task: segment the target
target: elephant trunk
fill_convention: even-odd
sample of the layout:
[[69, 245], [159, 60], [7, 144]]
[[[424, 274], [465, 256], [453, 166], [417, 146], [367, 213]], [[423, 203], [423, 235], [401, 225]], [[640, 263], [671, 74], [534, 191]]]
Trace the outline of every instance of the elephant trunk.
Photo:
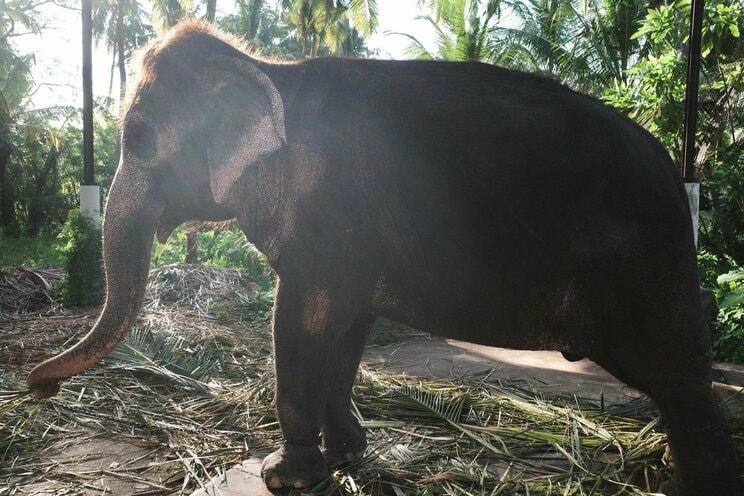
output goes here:
[[106, 278], [106, 298], [103, 309], [95, 325], [85, 337], [71, 348], [35, 367], [28, 376], [27, 382], [34, 394], [41, 398], [53, 396], [59, 391], [59, 381], [78, 374], [96, 364], [111, 352], [126, 336], [134, 323], [142, 303], [148, 275], [151, 249], [155, 231], [163, 209], [162, 201], [154, 201], [151, 184], [142, 171], [126, 173], [119, 167], [108, 197], [103, 228], [103, 259]]

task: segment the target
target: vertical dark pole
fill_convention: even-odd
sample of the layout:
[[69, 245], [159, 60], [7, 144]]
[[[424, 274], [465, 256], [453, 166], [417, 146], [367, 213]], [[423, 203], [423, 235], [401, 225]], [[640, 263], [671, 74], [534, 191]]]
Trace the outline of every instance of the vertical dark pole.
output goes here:
[[685, 108], [684, 137], [681, 170], [690, 208], [694, 246], [698, 248], [700, 196], [700, 182], [695, 177], [695, 157], [696, 153], [695, 140], [698, 112], [698, 96], [701, 55], [701, 36], [704, 11], [704, 0], [693, 0], [692, 6], [688, 54], [688, 70], [686, 88]]
[[94, 179], [93, 116], [92, 70], [92, 11], [91, 0], [82, 0], [82, 25], [83, 59], [82, 71], [83, 77], [83, 185], [95, 185]]
[[698, 97], [701, 51], [701, 36], [704, 7], [704, 0], [693, 0], [692, 7], [688, 54], [688, 67], [685, 106], [683, 151], [681, 167], [684, 182], [695, 182], [695, 174], [694, 163], [696, 151], [695, 146], [695, 138], [698, 114]]

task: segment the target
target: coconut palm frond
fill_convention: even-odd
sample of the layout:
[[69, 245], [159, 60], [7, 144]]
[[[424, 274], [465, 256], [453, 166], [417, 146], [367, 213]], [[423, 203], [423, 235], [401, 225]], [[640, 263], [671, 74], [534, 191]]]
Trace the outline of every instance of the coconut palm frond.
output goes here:
[[453, 423], [459, 423], [466, 397], [464, 395], [453, 398], [448, 398], [444, 394], [425, 390], [420, 387], [411, 386], [407, 384], [403, 384], [398, 388], [394, 390], [395, 396], [393, 403], [397, 403], [401, 408], [398, 413], [403, 416], [407, 416], [407, 411], [412, 412], [414, 416], [434, 416]]

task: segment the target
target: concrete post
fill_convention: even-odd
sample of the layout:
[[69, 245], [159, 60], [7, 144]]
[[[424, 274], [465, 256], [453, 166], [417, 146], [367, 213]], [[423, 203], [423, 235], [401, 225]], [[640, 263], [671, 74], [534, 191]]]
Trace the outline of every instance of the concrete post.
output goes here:
[[92, 220], [97, 229], [99, 228], [101, 223], [100, 219], [101, 215], [100, 202], [100, 186], [96, 185], [81, 185], [80, 194], [80, 203], [81, 213]]
[[699, 212], [700, 182], [686, 182], [684, 183], [687, 194], [691, 212], [695, 247], [697, 250], [698, 246], [699, 220]]

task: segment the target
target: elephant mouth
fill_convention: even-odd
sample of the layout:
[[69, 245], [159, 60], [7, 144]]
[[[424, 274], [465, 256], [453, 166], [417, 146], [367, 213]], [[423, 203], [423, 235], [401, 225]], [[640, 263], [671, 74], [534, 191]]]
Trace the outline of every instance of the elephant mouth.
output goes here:
[[183, 222], [168, 215], [164, 214], [159, 221], [156, 231], [156, 235], [157, 239], [160, 244], [165, 244], [168, 240], [173, 231]]

